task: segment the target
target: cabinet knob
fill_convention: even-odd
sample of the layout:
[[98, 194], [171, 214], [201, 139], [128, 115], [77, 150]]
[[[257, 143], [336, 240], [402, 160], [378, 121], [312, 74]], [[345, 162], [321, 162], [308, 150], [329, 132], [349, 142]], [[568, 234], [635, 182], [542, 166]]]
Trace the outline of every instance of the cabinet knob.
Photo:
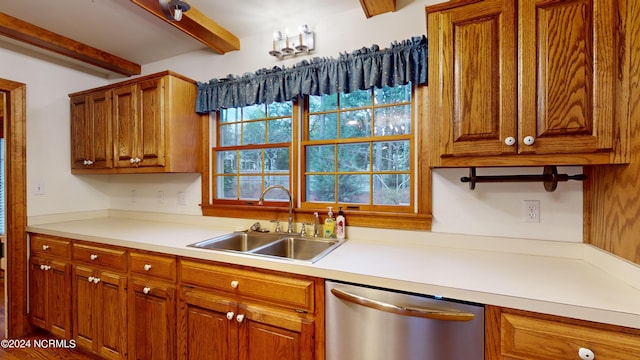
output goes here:
[[524, 144], [530, 146], [534, 144], [535, 140], [536, 139], [532, 136], [526, 136], [523, 140]]
[[238, 288], [239, 284], [240, 283], [236, 280], [232, 280], [234, 281], [231, 281], [230, 286], [235, 289]]
[[226, 316], [228, 320], [232, 320], [234, 316], [234, 313], [232, 312], [227, 312]]
[[143, 291], [144, 294], [149, 294], [150, 290], [151, 291], [150, 287], [144, 287], [142, 291]]
[[49, 249], [49, 246], [47, 245], [43, 245], [42, 247], [43, 251], [45, 251]]
[[92, 276], [91, 276], [87, 278], [88, 282], [93, 282], [94, 281], [94, 277]]
[[145, 264], [144, 267], [143, 267], [145, 271], [151, 271], [149, 270], [153, 267], [149, 264]]
[[91, 254], [90, 257], [91, 260], [93, 261], [97, 259], [98, 257], [98, 255], [96, 254]]
[[100, 278], [96, 277], [93, 279], [94, 284], [95, 283], [96, 284], [100, 282], [101, 280]]
[[595, 355], [590, 349], [586, 348], [580, 348], [578, 352], [580, 359], [585, 360], [591, 360], [595, 359]]
[[505, 144], [509, 146], [512, 146], [516, 144], [516, 139], [514, 137], [510, 136], [505, 139]]
[[238, 316], [237, 314], [236, 320], [238, 323], [242, 323], [244, 319], [245, 316], [240, 314]]
[[44, 271], [46, 271], [50, 269], [51, 267], [47, 265], [42, 264], [41, 266], [40, 264], [40, 269]]
[[93, 165], [93, 161], [91, 160], [84, 160], [83, 163], [83, 165], [88, 166], [89, 166]]

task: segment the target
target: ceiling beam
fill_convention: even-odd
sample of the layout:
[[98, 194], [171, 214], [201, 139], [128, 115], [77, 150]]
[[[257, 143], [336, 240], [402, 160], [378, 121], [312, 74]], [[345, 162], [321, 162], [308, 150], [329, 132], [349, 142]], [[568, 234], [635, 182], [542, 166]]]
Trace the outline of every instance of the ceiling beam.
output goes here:
[[158, 0], [129, 0], [133, 3], [137, 5], [199, 41], [219, 54], [223, 54], [227, 52], [240, 49], [240, 42], [237, 37], [203, 14], [198, 10], [192, 6], [184, 13], [181, 21], [175, 21], [166, 18]]
[[141, 74], [141, 66], [135, 63], [55, 33], [23, 21], [0, 12], [0, 34], [7, 37], [68, 57], [120, 74], [128, 76]]
[[359, 0], [366, 17], [368, 18], [384, 13], [388, 12], [392, 12], [396, 10], [396, 0]]

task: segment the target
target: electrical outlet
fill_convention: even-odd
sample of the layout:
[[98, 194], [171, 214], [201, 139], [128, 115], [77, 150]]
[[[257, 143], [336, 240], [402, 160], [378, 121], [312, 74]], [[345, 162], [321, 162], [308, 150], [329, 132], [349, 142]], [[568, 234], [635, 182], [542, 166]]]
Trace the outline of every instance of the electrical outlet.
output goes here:
[[522, 200], [522, 214], [523, 222], [534, 223], [540, 223], [540, 200]]
[[33, 194], [36, 195], [44, 195], [45, 193], [45, 186], [43, 182], [40, 182], [35, 185], [33, 189]]

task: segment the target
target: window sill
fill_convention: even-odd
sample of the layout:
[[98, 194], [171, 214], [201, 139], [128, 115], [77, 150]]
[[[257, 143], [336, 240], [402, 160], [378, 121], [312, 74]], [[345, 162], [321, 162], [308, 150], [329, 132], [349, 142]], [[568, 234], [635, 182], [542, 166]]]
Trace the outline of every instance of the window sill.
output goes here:
[[[431, 230], [432, 216], [429, 214], [385, 213], [376, 212], [354, 211], [345, 211], [346, 222], [348, 226], [405, 230], [422, 230], [426, 231]], [[282, 222], [286, 222], [288, 218], [288, 207], [264, 206], [224, 205], [202, 205], [202, 212], [203, 216], [254, 219], [259, 220], [278, 220]], [[326, 209], [317, 210], [294, 208], [294, 222], [298, 223], [303, 222], [313, 222], [313, 211], [319, 211], [321, 222], [326, 218]]]

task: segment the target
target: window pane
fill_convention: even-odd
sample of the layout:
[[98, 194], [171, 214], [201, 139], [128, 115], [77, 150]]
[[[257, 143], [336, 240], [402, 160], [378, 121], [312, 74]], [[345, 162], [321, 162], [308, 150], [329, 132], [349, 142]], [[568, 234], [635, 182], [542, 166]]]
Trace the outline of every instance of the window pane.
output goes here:
[[328, 111], [335, 110], [337, 109], [337, 94], [333, 94], [331, 95], [313, 96], [309, 96], [309, 111], [312, 113]]
[[291, 116], [292, 112], [292, 102], [291, 101], [287, 102], [277, 102], [267, 105], [267, 109], [268, 117], [272, 118], [275, 117]]
[[398, 106], [379, 108], [375, 109], [375, 136], [384, 136], [404, 134], [411, 134], [411, 105], [402, 105]]
[[234, 146], [238, 145], [239, 137], [239, 123], [231, 123], [233, 124], [222, 125], [219, 127], [220, 135], [220, 142], [219, 146]]
[[261, 176], [240, 176], [240, 199], [251, 199], [258, 200], [262, 191], [262, 181]]
[[411, 84], [389, 87], [386, 86], [381, 89], [375, 88], [374, 91], [375, 101], [376, 105], [383, 104], [390, 104], [404, 102], [411, 102]]
[[243, 129], [243, 145], [258, 144], [263, 144], [266, 142], [266, 138], [265, 121], [258, 121], [256, 122], [242, 123]]
[[370, 165], [370, 147], [369, 143], [358, 143], [354, 144], [342, 144], [338, 146], [338, 172], [356, 172], [369, 171]]
[[263, 104], [258, 104], [254, 105], [248, 106], [242, 108], [243, 120], [247, 121], [245, 120], [261, 119], [266, 117], [265, 105]]
[[374, 204], [383, 205], [410, 205], [410, 178], [408, 174], [380, 174], [374, 175], [373, 188], [373, 200]]
[[217, 188], [216, 198], [221, 199], [229, 199], [236, 200], [238, 195], [237, 192], [237, 177], [233, 176], [216, 176], [216, 190]]
[[331, 172], [335, 171], [335, 145], [322, 145], [320, 146], [306, 146], [306, 170], [309, 172]]
[[409, 141], [390, 141], [388, 142], [375, 142], [373, 146], [373, 165], [374, 171], [409, 171], [411, 158], [410, 147]]
[[292, 122], [291, 118], [281, 119], [268, 121], [268, 143], [273, 144], [278, 143], [291, 142], [292, 134]]
[[370, 203], [370, 175], [340, 175], [338, 181], [338, 202], [341, 203], [362, 204], [366, 204]]
[[237, 163], [237, 151], [218, 151], [216, 154], [216, 173], [221, 174], [238, 174]]
[[225, 123], [228, 122], [235, 122], [240, 121], [241, 117], [241, 109], [239, 108], [234, 108], [230, 109], [222, 109], [220, 112], [220, 116], [221, 122]]
[[311, 115], [309, 121], [309, 140], [322, 140], [337, 139], [337, 113], [332, 113], [330, 114], [325, 114]]
[[353, 111], [346, 111], [341, 114], [340, 138], [350, 138], [367, 137], [371, 136], [371, 110], [357, 110]]
[[262, 168], [262, 163], [261, 150], [241, 150], [240, 153], [240, 173], [257, 173], [261, 172]]
[[265, 173], [282, 172], [289, 172], [289, 148], [274, 148], [272, 149], [265, 149], [264, 154], [264, 163]]
[[[265, 178], [265, 182], [264, 186], [265, 190], [268, 186], [275, 185], [280, 185], [287, 189], [290, 189], [289, 184], [288, 177], [284, 176], [269, 176]], [[264, 199], [268, 201], [289, 201], [289, 197], [286, 192], [281, 189], [276, 188], [266, 193]]]
[[306, 200], [314, 202], [335, 202], [335, 175], [306, 175], [306, 182], [307, 185], [306, 190]]
[[371, 106], [371, 97], [372, 95], [370, 90], [360, 90], [350, 93], [340, 93], [340, 108], [343, 109]]

